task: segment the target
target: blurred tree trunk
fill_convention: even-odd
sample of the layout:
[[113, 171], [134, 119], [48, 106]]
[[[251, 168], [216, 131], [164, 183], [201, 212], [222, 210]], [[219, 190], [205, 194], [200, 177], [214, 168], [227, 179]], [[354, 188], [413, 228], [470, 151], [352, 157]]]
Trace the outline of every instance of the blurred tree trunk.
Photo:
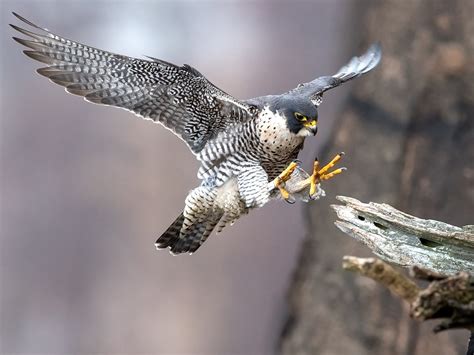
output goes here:
[[344, 164], [349, 170], [343, 175], [323, 185], [329, 195], [322, 201], [310, 204], [308, 210], [308, 233], [290, 292], [290, 315], [281, 339], [282, 354], [389, 354], [405, 355], [416, 354], [462, 354], [467, 350], [468, 331], [452, 331], [437, 335], [432, 334], [430, 324], [420, 325], [408, 318], [408, 311], [385, 290], [369, 281], [344, 272], [341, 267], [342, 256], [346, 254], [362, 256], [369, 255], [369, 251], [334, 228], [335, 214], [328, 206], [338, 194], [352, 196], [363, 201], [385, 202], [422, 218], [438, 219], [456, 225], [474, 224], [474, 22], [474, 0], [436, 1], [389, 1], [364, 2], [364, 45], [380, 40], [385, 54], [380, 67], [355, 83], [348, 103], [343, 111], [332, 140], [324, 155], [325, 161], [340, 150], [347, 153]]

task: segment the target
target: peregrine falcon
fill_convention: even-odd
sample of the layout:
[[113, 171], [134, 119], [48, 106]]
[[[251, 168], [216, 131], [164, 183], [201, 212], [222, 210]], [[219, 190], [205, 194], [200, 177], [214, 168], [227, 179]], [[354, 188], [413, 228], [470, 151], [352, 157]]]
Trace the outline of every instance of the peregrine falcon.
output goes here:
[[317, 135], [318, 109], [324, 92], [372, 70], [381, 60], [381, 47], [374, 43], [363, 56], [353, 58], [334, 75], [320, 77], [280, 95], [269, 95], [246, 100], [238, 100], [215, 86], [198, 71], [189, 65], [179, 66], [156, 58], [138, 59], [101, 50], [59, 36], [13, 13], [20, 20], [34, 29], [32, 31], [10, 25], [29, 39], [13, 37], [15, 41], [29, 48], [23, 52], [29, 57], [47, 65], [37, 70], [39, 74], [64, 87], [67, 92], [84, 97], [89, 102], [123, 108], [142, 118], [159, 123], [172, 131], [185, 142], [201, 164], [197, 174], [202, 183], [187, 195], [183, 211], [155, 243], [158, 249], [169, 248], [172, 254], [194, 253], [205, 241], [214, 229], [219, 231], [253, 209], [264, 206], [271, 198], [283, 198], [291, 203], [297, 198], [307, 200], [321, 195], [320, 182], [341, 173], [343, 168], [331, 170], [341, 157], [340, 153], [328, 164], [321, 169], [316, 159], [311, 176], [300, 168], [296, 159], [306, 137]]

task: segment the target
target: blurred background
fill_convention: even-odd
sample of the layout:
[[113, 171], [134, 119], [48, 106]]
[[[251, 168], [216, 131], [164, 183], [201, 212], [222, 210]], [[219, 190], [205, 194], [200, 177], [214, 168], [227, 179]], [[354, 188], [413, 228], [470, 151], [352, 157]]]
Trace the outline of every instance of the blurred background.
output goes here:
[[[340, 257], [349, 252], [361, 255], [369, 253], [335, 229], [331, 205], [336, 193], [391, 203], [410, 212], [456, 224], [473, 224], [473, 145], [472, 104], [474, 13], [471, 1], [411, 1], [328, 0], [279, 2], [267, 1], [1, 1], [0, 29], [1, 153], [0, 298], [0, 353], [39, 353], [272, 354], [276, 353], [361, 354], [457, 354], [465, 348], [467, 333], [432, 335], [407, 319], [405, 310], [371, 283], [340, 271]], [[195, 255], [174, 257], [154, 248], [154, 242], [181, 211], [187, 192], [199, 183], [196, 177], [198, 164], [182, 142], [163, 128], [121, 110], [89, 104], [34, 73], [38, 65], [23, 55], [20, 46], [9, 38], [15, 33], [7, 23], [18, 23], [11, 10], [63, 36], [105, 50], [136, 57], [148, 55], [178, 64], [190, 63], [221, 89], [241, 99], [282, 92], [317, 76], [335, 73], [351, 56], [362, 53], [371, 41], [381, 40], [385, 53], [383, 64], [372, 74], [328, 93], [320, 110], [319, 136], [307, 141], [301, 160], [308, 169], [316, 155], [327, 158], [341, 150], [347, 151], [348, 175], [324, 185], [329, 197], [309, 204], [275, 202], [243, 218], [219, 235], [213, 235]], [[436, 162], [429, 159], [433, 147], [439, 150]], [[428, 136], [419, 136], [426, 124], [430, 129]], [[435, 101], [439, 106], [415, 104]]]

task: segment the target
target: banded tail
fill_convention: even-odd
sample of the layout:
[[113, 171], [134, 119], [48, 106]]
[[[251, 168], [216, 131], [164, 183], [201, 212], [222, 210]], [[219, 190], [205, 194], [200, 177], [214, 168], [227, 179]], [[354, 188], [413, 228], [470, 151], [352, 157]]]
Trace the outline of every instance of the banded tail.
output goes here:
[[156, 249], [164, 249], [169, 248], [171, 253], [175, 255], [183, 253], [194, 253], [206, 240], [216, 226], [222, 216], [205, 216], [208, 218], [201, 218], [190, 225], [183, 228], [186, 220], [183, 211], [161, 236], [157, 240], [155, 243]]

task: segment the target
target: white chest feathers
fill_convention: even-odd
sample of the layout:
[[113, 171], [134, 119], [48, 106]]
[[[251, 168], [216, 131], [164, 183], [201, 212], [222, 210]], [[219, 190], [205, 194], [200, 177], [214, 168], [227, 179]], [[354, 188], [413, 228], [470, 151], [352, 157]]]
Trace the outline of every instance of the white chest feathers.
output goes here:
[[290, 154], [298, 146], [303, 142], [304, 138], [291, 132], [288, 128], [286, 118], [278, 113], [273, 113], [267, 106], [260, 114], [257, 126], [260, 142], [264, 150], [268, 153], [282, 155]]

